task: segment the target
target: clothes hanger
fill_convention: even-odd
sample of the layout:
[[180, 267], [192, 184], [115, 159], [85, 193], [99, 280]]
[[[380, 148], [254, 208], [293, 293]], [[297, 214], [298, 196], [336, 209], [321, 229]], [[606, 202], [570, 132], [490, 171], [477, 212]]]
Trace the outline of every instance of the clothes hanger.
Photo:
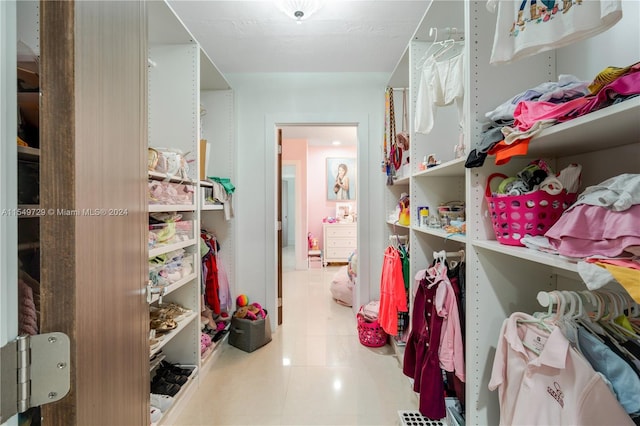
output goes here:
[[604, 330], [600, 325], [591, 318], [590, 314], [584, 307], [582, 297], [584, 296], [592, 305], [594, 309], [598, 310], [598, 302], [595, 296], [589, 291], [584, 291], [576, 293], [580, 304], [583, 308], [582, 315], [574, 320], [581, 325], [602, 343], [605, 341], [599, 336], [606, 334]]
[[614, 323], [618, 324], [618, 325], [627, 332], [624, 334], [630, 333], [634, 335], [629, 337], [635, 339], [640, 337], [636, 328], [634, 328], [630, 317], [631, 305], [629, 301], [628, 292], [616, 291], [613, 293], [618, 300], [619, 304], [620, 316], [614, 319]]
[[568, 302], [563, 292], [558, 290], [553, 290], [555, 291], [551, 292], [556, 294], [559, 300], [558, 310], [556, 310], [556, 314], [553, 318], [552, 323], [556, 324], [558, 322], [563, 320], [565, 316], [565, 311], [568, 306]]
[[630, 339], [637, 339], [638, 336], [625, 328], [614, 322], [615, 316], [617, 312], [617, 304], [615, 300], [615, 296], [612, 291], [604, 289], [599, 289], [596, 295], [609, 297], [613, 305], [613, 309], [604, 321], [600, 321], [600, 324], [604, 327], [608, 337], [610, 338], [612, 344], [623, 354], [625, 358], [632, 360], [637, 360], [637, 358], [625, 347], [621, 344]]
[[[517, 323], [523, 324], [524, 323], [533, 324], [537, 326], [545, 332], [552, 333], [554, 328], [542, 320], [537, 318], [532, 319], [517, 319]], [[537, 348], [530, 345], [525, 341], [527, 340], [520, 339], [523, 346], [538, 355], [542, 352]]]
[[[455, 46], [456, 46], [457, 41], [453, 39], [448, 39], [443, 42], [442, 41], [443, 45], [440, 50], [439, 50], [432, 55], [433, 59], [436, 60], [441, 58], [444, 54], [445, 53], [449, 51]], [[455, 54], [452, 58], [456, 56]]]
[[541, 312], [537, 312], [532, 315], [541, 320], [546, 318], [550, 318], [553, 314], [553, 305], [559, 303], [559, 299], [554, 295], [550, 292], [540, 291], [537, 295], [537, 300], [540, 305], [548, 308], [547, 313]]
[[567, 338], [574, 348], [581, 352], [579, 341], [579, 332], [577, 318], [583, 314], [583, 307], [577, 294], [572, 291], [563, 290], [562, 293], [565, 298], [568, 302], [568, 311], [565, 310], [561, 319], [558, 324], [566, 338]]
[[421, 57], [416, 66], [416, 69], [421, 69], [424, 65], [428, 57], [429, 57], [430, 51], [435, 45], [436, 47], [437, 40], [438, 34], [438, 29], [435, 27], [431, 27], [429, 33], [430, 38], [434, 33], [434, 39], [432, 43], [427, 49], [422, 57]]
[[621, 307], [618, 303], [621, 300], [617, 297], [619, 293], [604, 289], [600, 289], [599, 293], [606, 295], [613, 308], [610, 314], [604, 324], [607, 329], [619, 339], [617, 340], [625, 341], [631, 338], [636, 338], [637, 336], [629, 330], [615, 322], [615, 319], [623, 315]]
[[439, 252], [433, 252], [433, 259], [434, 257], [433, 265], [429, 267], [425, 270], [425, 277], [429, 282], [427, 288], [431, 288], [436, 284], [441, 282], [442, 275], [446, 275], [447, 270], [446, 266], [444, 262], [446, 259], [446, 251], [441, 251]]

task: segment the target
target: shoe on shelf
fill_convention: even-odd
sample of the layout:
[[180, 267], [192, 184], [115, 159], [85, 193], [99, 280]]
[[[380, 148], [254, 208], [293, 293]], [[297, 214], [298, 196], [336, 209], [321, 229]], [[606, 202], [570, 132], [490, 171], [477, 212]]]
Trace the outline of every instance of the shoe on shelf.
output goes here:
[[163, 413], [166, 412], [170, 408], [174, 401], [174, 398], [168, 395], [151, 393], [150, 398], [151, 406], [159, 408]]
[[185, 384], [188, 380], [187, 376], [176, 374], [166, 369], [159, 368], [156, 372], [156, 377], [158, 376], [164, 378], [167, 382], [176, 384], [181, 386]]
[[189, 377], [194, 369], [188, 368], [184, 368], [180, 367], [176, 364], [172, 364], [165, 360], [163, 360], [160, 365], [162, 369], [165, 369], [177, 374]]
[[213, 342], [217, 343], [220, 339], [221, 340], [228, 331], [228, 329], [224, 329], [214, 334], [216, 335], [212, 338]]
[[156, 375], [151, 383], [150, 389], [152, 393], [167, 395], [172, 397], [176, 395], [179, 391], [182, 386], [166, 381], [163, 377], [159, 377]]

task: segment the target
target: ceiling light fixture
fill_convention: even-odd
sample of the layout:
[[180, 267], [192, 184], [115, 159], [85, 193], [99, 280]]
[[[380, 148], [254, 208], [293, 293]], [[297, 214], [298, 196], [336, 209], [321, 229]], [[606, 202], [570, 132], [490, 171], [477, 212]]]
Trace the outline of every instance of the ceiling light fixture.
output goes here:
[[334, 140], [333, 142], [332, 140], [332, 145], [336, 146], [341, 145], [341, 142], [338, 140]]
[[299, 25], [305, 20], [309, 19], [320, 7], [321, 5], [319, 0], [278, 0], [276, 3], [279, 9], [287, 16], [296, 20]]

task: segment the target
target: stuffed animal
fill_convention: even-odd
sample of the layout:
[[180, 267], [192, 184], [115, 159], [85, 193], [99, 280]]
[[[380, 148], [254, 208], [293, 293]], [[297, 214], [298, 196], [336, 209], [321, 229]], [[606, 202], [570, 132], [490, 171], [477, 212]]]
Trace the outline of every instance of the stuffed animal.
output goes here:
[[243, 318], [251, 320], [264, 319], [267, 317], [265, 312], [259, 303], [253, 303], [253, 304], [246, 306], [238, 308], [234, 315], [235, 317], [239, 318]]
[[255, 302], [248, 306], [248, 311], [258, 318], [261, 319], [265, 319], [266, 315], [263, 309], [259, 303]]
[[234, 314], [235, 317], [240, 318], [246, 318], [249, 311], [248, 312], [248, 307], [244, 306], [243, 307], [239, 307]]

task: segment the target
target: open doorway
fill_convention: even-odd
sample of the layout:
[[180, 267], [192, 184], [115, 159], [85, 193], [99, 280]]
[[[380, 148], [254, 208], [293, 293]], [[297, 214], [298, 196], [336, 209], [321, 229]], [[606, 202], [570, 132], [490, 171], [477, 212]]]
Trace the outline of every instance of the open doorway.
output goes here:
[[[282, 274], [294, 270], [305, 270], [314, 266], [321, 268], [325, 265], [315, 261], [311, 267], [307, 258], [309, 237], [318, 240], [319, 249], [326, 255], [328, 247], [324, 247], [324, 231], [326, 223], [349, 222], [356, 230], [358, 190], [359, 185], [357, 165], [358, 151], [357, 137], [358, 127], [352, 124], [297, 124], [278, 126], [281, 146], [278, 162], [278, 220], [281, 224], [278, 241], [278, 294], [279, 316], [278, 324], [282, 324], [281, 310], [283, 293], [282, 286]], [[355, 234], [348, 243], [349, 247], [333, 247], [331, 262], [346, 263], [350, 255], [357, 247]], [[336, 228], [335, 233], [339, 235], [341, 231]]]

